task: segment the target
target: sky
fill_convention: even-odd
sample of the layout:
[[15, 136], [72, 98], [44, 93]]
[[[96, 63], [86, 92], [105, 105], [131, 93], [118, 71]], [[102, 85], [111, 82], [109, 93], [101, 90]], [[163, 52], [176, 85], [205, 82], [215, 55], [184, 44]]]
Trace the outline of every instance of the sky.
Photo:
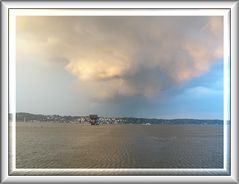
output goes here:
[[41, 114], [76, 115], [82, 115], [97, 114], [101, 116], [161, 118], [186, 118], [209, 119], [223, 119], [223, 17], [200, 16], [90, 16], [18, 16], [16, 28], [16, 111]]

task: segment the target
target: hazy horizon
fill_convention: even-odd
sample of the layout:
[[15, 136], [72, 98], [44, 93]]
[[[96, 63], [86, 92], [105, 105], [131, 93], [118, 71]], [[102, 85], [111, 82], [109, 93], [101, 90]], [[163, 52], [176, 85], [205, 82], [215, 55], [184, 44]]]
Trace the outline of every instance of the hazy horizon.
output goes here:
[[63, 115], [69, 115], [73, 116], [80, 115], [98, 114], [99, 116], [118, 117], [137, 117], [171, 119], [223, 119], [223, 17], [217, 16], [129, 16], [90, 16], [16, 16], [16, 42], [16, 111], [36, 114]]
[[[99, 117], [116, 118], [130, 118], [147, 119], [161, 119], [168, 120], [183, 119], [181, 120], [185, 119], [202, 120], [217, 120], [224, 121], [224, 119], [214, 119], [216, 118], [209, 119], [193, 118], [182, 117], [180, 118], [172, 118], [168, 117], [170, 118], [164, 117], [148, 117], [136, 116], [138, 117], [134, 116], [111, 116], [96, 114]], [[22, 112], [16, 112], [16, 114], [19, 113], [26, 113], [36, 115], [52, 116], [56, 115], [57, 116], [69, 116], [76, 117], [78, 116], [83, 117], [91, 115], [91, 113], [84, 115], [80, 115], [62, 114], [63, 115], [59, 114], [50, 114], [38, 113]]]

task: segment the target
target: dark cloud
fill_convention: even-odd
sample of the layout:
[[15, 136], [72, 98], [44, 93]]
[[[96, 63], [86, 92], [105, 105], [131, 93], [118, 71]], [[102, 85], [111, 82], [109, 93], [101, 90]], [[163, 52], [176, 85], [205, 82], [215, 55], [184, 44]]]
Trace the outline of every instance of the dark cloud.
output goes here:
[[49, 63], [58, 63], [71, 75], [75, 76], [79, 80], [75, 84], [74, 90], [84, 91], [84, 93], [91, 101], [109, 103], [113, 102], [122, 104], [114, 108], [125, 106], [132, 110], [131, 104], [138, 107], [147, 101], [153, 102], [154, 100], [159, 98], [161, 93], [166, 90], [182, 84], [207, 72], [218, 59], [222, 58], [223, 38], [223, 17], [208, 17], [204, 16], [200, 17], [166, 17], [162, 16], [148, 17], [80, 17], [42, 17], [17, 17], [17, 61], [21, 62], [31, 57], [36, 57], [39, 61]]

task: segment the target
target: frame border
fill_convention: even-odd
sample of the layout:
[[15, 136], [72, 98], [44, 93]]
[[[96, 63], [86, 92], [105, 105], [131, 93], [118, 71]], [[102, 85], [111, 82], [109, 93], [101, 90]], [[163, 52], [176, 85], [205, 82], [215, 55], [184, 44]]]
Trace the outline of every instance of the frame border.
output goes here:
[[[31, 182], [35, 181], [44, 182], [79, 182], [77, 181], [86, 182], [107, 182], [111, 183], [116, 181], [121, 183], [122, 182], [166, 182], [174, 183], [179, 182], [190, 182], [205, 183], [203, 182], [212, 183], [238, 183], [238, 143], [237, 145], [238, 137], [238, 116], [237, 112], [238, 106], [238, 86], [237, 82], [238, 78], [238, 55], [237, 51], [238, 45], [238, 1], [216, 2], [210, 1], [206, 3], [199, 3], [198, 1], [190, 2], [181, 1], [178, 5], [179, 9], [184, 8], [188, 9], [193, 8], [201, 8], [212, 9], [216, 8], [221, 9], [229, 9], [231, 13], [231, 57], [231, 122], [235, 122], [231, 124], [231, 176], [169, 176], [115, 176], [73, 176], [60, 176], [49, 176], [45, 177], [31, 176], [9, 176], [8, 169], [9, 169], [8, 154], [8, 149], [1, 149], [1, 159], [2, 163], [1, 168], [1, 182]], [[56, 2], [50, 1], [42, 3], [38, 2], [30, 2], [22, 1], [18, 2], [10, 1], [2, 1], [1, 6], [2, 41], [2, 60], [1, 77], [9, 80], [9, 73], [8, 71], [9, 67], [8, 63], [9, 55], [8, 56], [9, 36], [8, 32], [9, 30], [9, 9], [25, 8], [23, 9], [37, 7], [45, 9], [48, 7], [51, 9], [58, 8], [74, 8], [78, 7], [82, 8], [115, 8], [120, 6], [120, 8], [150, 8], [154, 9], [158, 7], [165, 9], [173, 9], [175, 2], [171, 1], [167, 2], [163, 1], [149, 2], [141, 1], [135, 2], [125, 1], [127, 2], [119, 1], [112, 2], [104, 1], [95, 1], [85, 2], [87, 1], [75, 2], [71, 1], [67, 2]], [[2, 134], [1, 138], [2, 148], [8, 148], [8, 127], [9, 91], [9, 81], [5, 80], [2, 80], [2, 95], [1, 128]]]

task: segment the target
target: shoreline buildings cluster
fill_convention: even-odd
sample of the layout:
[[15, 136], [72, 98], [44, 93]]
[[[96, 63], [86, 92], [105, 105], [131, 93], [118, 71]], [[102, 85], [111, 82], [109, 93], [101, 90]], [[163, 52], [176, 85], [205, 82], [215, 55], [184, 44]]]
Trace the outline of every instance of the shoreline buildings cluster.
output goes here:
[[[223, 120], [214, 120], [192, 119], [166, 119], [146, 118], [124, 117], [101, 117], [97, 115], [92, 114], [88, 116], [70, 116], [50, 115], [32, 114], [28, 113], [16, 113], [16, 121], [19, 122], [48, 122], [65, 123], [69, 123], [90, 124], [94, 125], [103, 124], [142, 124], [146, 125], [155, 124], [198, 124], [203, 125], [210, 124], [219, 125], [223, 125]], [[10, 116], [9, 114], [9, 120], [13, 119], [11, 114]], [[227, 124], [230, 124], [230, 121], [227, 121]]]

